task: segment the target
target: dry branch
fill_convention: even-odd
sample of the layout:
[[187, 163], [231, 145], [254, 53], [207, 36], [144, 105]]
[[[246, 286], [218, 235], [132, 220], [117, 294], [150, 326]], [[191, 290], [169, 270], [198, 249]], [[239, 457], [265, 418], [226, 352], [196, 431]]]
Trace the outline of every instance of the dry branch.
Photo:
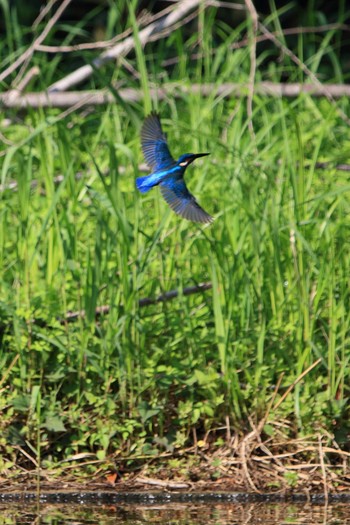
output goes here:
[[[0, 94], [0, 103], [3, 107], [12, 108], [61, 107], [59, 108], [70, 107], [79, 103], [79, 107], [90, 105], [103, 105], [116, 102], [114, 95], [106, 90], [69, 91], [64, 93], [56, 92], [46, 92], [19, 94], [16, 89]], [[350, 97], [350, 85], [344, 84], [330, 84], [316, 86], [312, 84], [266, 82], [255, 84], [255, 94], [261, 96], [284, 97], [296, 97], [302, 94], [309, 94], [316, 97], [328, 97], [330, 93], [333, 98]], [[179, 98], [188, 93], [200, 93], [203, 97], [211, 95], [215, 92], [217, 96], [232, 97], [241, 97], [248, 93], [249, 85], [234, 83], [226, 83], [218, 85], [211, 84], [193, 84], [192, 86], [170, 85], [157, 89], [150, 89], [152, 99], [163, 100], [171, 96]], [[142, 100], [144, 95], [141, 90], [130, 88], [118, 89], [118, 96], [126, 102], [136, 102]]]
[[[172, 300], [180, 295], [186, 296], [203, 292], [212, 288], [212, 282], [205, 282], [197, 285], [184, 288], [181, 292], [177, 290], [171, 290], [160, 295], [154, 298], [148, 297], [139, 299], [138, 303], [139, 307], [143, 307]], [[76, 311], [69, 311], [64, 316], [57, 319], [60, 324], [64, 325], [69, 322], [73, 322], [79, 319], [82, 319], [86, 317], [86, 310], [78, 310]], [[112, 307], [109, 305], [103, 305], [95, 308], [95, 318], [97, 319], [103, 315], [108, 315]], [[43, 327], [48, 325], [49, 323], [39, 318], [33, 318], [30, 322], [31, 324]]]
[[[324, 90], [324, 96], [326, 96], [330, 102], [334, 103], [334, 96], [329, 90], [327, 85], [323, 85], [319, 80], [316, 75], [316, 74], [311, 71], [304, 62], [303, 62], [286, 46], [268, 29], [261, 23], [259, 23], [259, 27], [263, 34], [266, 36], [284, 53], [303, 71], [312, 82], [316, 86]], [[343, 110], [337, 106], [336, 109], [340, 117], [348, 124], [350, 124], [350, 120]]]
[[165, 481], [160, 479], [141, 477], [143, 476], [139, 476], [134, 479], [134, 483], [139, 483], [145, 485], [150, 485], [159, 487], [163, 489], [177, 490], [182, 489], [189, 489], [191, 485], [188, 483], [173, 481], [167, 480]]
[[253, 111], [252, 107], [253, 101], [255, 80], [256, 70], [256, 49], [257, 41], [258, 19], [258, 15], [252, 0], [245, 0], [246, 6], [251, 18], [252, 22], [252, 30], [250, 48], [250, 63], [249, 86], [249, 90], [247, 99], [247, 103], [248, 125], [252, 139], [255, 143], [255, 135], [253, 125]]
[[[165, 302], [173, 299], [179, 296], [180, 292], [177, 290], [172, 290], [162, 294], [155, 298], [143, 298], [139, 300], [139, 307], [142, 307], [161, 302]], [[184, 288], [181, 293], [185, 296], [205, 291], [212, 288], [212, 282], [205, 282], [194, 286]], [[68, 321], [73, 321], [80, 318], [84, 318], [86, 314], [84, 310], [78, 310], [80, 311], [68, 312], [65, 317], [65, 318], [61, 320], [62, 324]], [[110, 305], [104, 305], [96, 308], [95, 313], [96, 317], [109, 313], [110, 309]]]
[[297, 377], [293, 383], [289, 386], [285, 392], [274, 406], [272, 411], [276, 411], [278, 408], [284, 401], [289, 394], [294, 388], [301, 380], [306, 375], [314, 368], [319, 365], [323, 358], [319, 358], [313, 363]]
[[[121, 34], [119, 34], [111, 39], [105, 41], [87, 42], [79, 44], [65, 45], [48, 45], [42, 44], [36, 45], [35, 50], [46, 53], [71, 53], [84, 50], [97, 50], [109, 48], [124, 38], [130, 35], [132, 30], [129, 28]], [[283, 28], [283, 36], [293, 35], [324, 32], [332, 30], [346, 31], [350, 31], [350, 26], [345, 24], [335, 23], [331, 23], [317, 26]], [[240, 49], [249, 45], [249, 38], [243, 38], [243, 39], [230, 45], [230, 49]], [[180, 59], [178, 55], [162, 61], [161, 67], [177, 64]], [[260, 43], [272, 39], [265, 35], [256, 36], [256, 43]], [[188, 57], [193, 61], [204, 57], [203, 53], [193, 53]], [[278, 36], [282, 33], [280, 32], [272, 32], [273, 36]], [[216, 4], [207, 0], [207, 6]], [[209, 53], [214, 54], [216, 50], [213, 50]], [[239, 7], [244, 10], [244, 5]], [[138, 21], [142, 24], [142, 18]], [[153, 22], [156, 17], [152, 17]], [[238, 4], [233, 4], [237, 6]]]
[[[94, 69], [98, 69], [108, 62], [121, 56], [125, 56], [134, 48], [135, 42], [132, 35], [103, 53], [90, 64], [84, 65], [62, 79], [56, 82], [49, 87], [49, 92], [65, 91], [73, 86], [78, 84], [90, 77], [93, 73]], [[151, 36], [158, 34], [161, 36], [164, 29], [169, 28], [184, 17], [188, 13], [200, 5], [201, 0], [183, 0], [177, 3], [173, 11], [158, 21], [150, 24], [139, 32], [139, 38], [141, 45], [145, 45]]]
[[35, 50], [35, 47], [43, 42], [46, 37], [52, 28], [58, 20], [71, 1], [72, 0], [64, 0], [59, 6], [56, 12], [49, 21], [42, 32], [23, 54], [22, 54], [5, 70], [0, 74], [0, 82], [2, 82], [5, 78], [16, 70], [20, 66], [25, 62], [30, 59]]

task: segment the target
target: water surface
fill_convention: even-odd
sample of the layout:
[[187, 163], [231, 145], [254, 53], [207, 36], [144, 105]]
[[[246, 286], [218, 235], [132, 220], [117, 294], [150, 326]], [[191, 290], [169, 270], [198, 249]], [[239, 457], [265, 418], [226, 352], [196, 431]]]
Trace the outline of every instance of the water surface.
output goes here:
[[240, 502], [204, 503], [184, 503], [180, 502], [170, 503], [147, 504], [135, 502], [131, 504], [119, 503], [98, 503], [91, 504], [83, 500], [79, 503], [71, 504], [51, 504], [27, 502], [0, 502], [0, 525], [48, 524], [56, 525], [60, 524], [79, 525], [89, 524], [140, 525], [146, 524], [169, 525], [259, 525], [263, 524], [272, 525], [310, 525], [314, 524], [331, 525], [350, 525], [350, 505], [346, 503], [339, 503], [328, 505], [323, 505], [292, 503], [244, 503]]

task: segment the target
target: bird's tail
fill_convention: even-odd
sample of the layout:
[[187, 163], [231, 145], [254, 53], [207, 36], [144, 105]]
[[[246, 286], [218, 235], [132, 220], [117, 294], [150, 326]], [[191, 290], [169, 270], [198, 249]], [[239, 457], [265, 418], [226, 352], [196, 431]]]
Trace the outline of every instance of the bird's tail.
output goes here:
[[150, 176], [145, 176], [143, 177], [138, 177], [136, 180], [136, 186], [139, 191], [143, 193], [145, 193], [150, 190], [153, 186], [155, 184], [150, 184], [149, 177]]

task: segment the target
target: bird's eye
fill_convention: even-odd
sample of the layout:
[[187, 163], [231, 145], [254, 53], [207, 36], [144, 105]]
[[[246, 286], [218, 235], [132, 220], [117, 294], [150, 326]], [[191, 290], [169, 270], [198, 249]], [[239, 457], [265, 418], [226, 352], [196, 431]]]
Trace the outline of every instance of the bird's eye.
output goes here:
[[187, 166], [188, 162], [189, 161], [183, 161], [182, 163], [181, 161], [179, 165], [183, 167], [186, 166]]

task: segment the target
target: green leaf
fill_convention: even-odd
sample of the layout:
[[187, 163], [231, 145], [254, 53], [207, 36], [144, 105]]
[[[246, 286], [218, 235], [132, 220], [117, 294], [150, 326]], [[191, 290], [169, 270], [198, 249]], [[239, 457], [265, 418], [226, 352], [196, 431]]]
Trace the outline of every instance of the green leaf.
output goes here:
[[61, 418], [57, 416], [48, 416], [42, 426], [44, 428], [48, 430], [48, 431], [57, 432], [65, 432], [66, 428]]

